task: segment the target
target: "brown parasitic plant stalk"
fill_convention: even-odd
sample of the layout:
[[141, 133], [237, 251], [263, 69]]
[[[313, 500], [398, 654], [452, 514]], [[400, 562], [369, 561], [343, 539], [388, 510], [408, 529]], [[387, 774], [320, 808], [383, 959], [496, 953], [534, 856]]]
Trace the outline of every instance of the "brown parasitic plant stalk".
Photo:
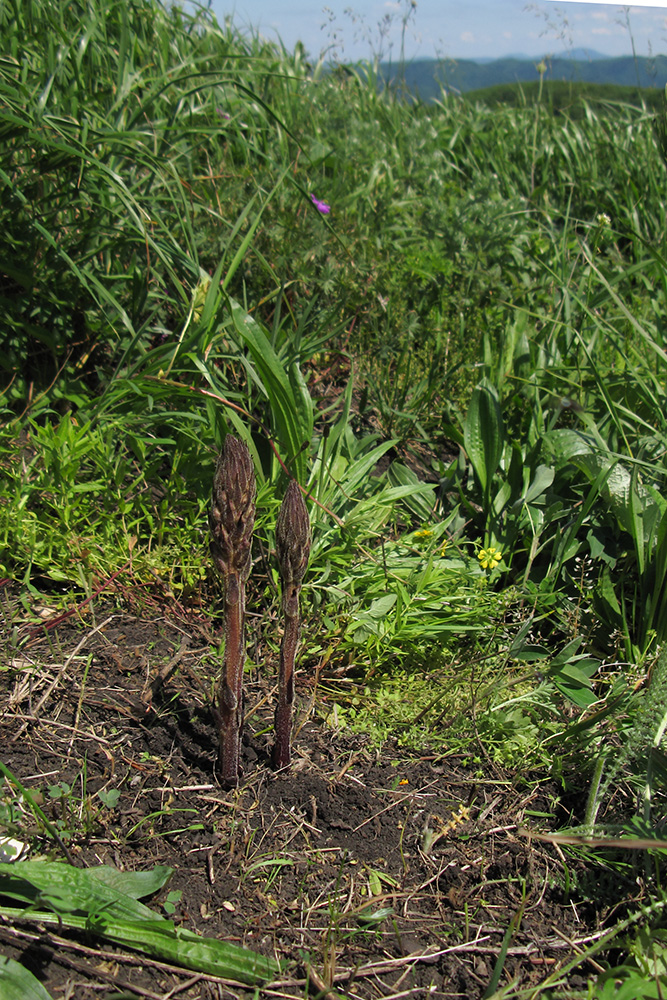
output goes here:
[[240, 773], [240, 743], [243, 720], [243, 679], [244, 649], [245, 589], [251, 566], [251, 547], [256, 508], [256, 479], [252, 459], [246, 444], [228, 434], [217, 463], [214, 477], [209, 524], [212, 537], [210, 547], [214, 562], [223, 579], [224, 589], [224, 620], [225, 642], [222, 674], [217, 691], [217, 718], [220, 741], [219, 771], [221, 783], [226, 787], [237, 787]]
[[275, 716], [275, 742], [272, 761], [276, 770], [290, 766], [291, 748], [292, 708], [294, 696], [294, 667], [299, 638], [300, 624], [299, 600], [302, 582], [307, 568], [311, 544], [310, 523], [307, 508], [296, 480], [290, 480], [281, 506], [276, 525], [276, 551], [282, 583], [282, 608], [284, 619], [284, 632], [281, 646], [279, 672], [278, 701]]

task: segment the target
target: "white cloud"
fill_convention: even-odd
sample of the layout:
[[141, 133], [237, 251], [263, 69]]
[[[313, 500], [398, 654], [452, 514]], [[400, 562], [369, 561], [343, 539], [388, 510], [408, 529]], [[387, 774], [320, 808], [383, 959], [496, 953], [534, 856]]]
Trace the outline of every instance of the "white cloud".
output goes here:
[[471, 44], [475, 42], [475, 38], [473, 33], [469, 31], [465, 31], [460, 34], [461, 41], [462, 41], [468, 44]]

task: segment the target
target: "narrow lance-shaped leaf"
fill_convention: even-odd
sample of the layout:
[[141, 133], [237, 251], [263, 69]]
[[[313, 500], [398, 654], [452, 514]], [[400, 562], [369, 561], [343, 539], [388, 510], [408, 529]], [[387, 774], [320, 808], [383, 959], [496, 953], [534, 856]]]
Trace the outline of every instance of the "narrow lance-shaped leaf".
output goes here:
[[496, 471], [502, 455], [504, 440], [504, 431], [501, 411], [495, 388], [485, 380], [478, 385], [474, 390], [464, 424], [464, 446], [484, 494], [488, 498], [492, 478]]
[[[174, 963], [197, 972], [233, 979], [251, 984], [276, 977], [280, 970], [279, 964], [272, 958], [216, 938], [204, 937], [182, 928], [175, 927], [173, 923], [118, 889], [117, 884], [128, 885], [133, 893], [144, 893], [164, 884], [172, 870], [160, 867], [145, 873], [119, 873], [110, 868], [80, 869], [64, 864], [38, 861], [0, 864], [0, 886], [4, 897], [29, 904], [21, 907], [0, 906], [0, 916], [12, 921], [29, 919], [61, 929], [68, 928], [100, 936], [122, 947], [131, 948], [160, 960]], [[42, 1000], [45, 995], [30, 992], [28, 980], [17, 979], [18, 968], [0, 969], [0, 995], [3, 999], [16, 996], [16, 1000]], [[15, 985], [21, 992], [11, 992]]]
[[224, 582], [225, 618], [225, 645], [222, 674], [217, 693], [217, 708], [220, 743], [220, 778], [225, 787], [236, 787], [240, 772], [240, 741], [243, 716], [243, 692], [242, 688], [244, 652], [245, 586], [250, 572], [252, 536], [256, 509], [256, 481], [254, 467], [247, 445], [228, 434], [216, 467], [209, 523], [212, 537], [211, 554]]

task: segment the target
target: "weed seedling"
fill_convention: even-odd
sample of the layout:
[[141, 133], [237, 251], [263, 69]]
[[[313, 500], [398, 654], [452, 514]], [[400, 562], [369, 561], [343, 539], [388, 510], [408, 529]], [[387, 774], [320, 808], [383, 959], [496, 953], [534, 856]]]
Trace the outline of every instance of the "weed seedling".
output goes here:
[[291, 748], [292, 708], [294, 695], [294, 666], [299, 637], [299, 596], [310, 553], [311, 538], [308, 512], [299, 487], [295, 480], [290, 480], [278, 517], [276, 527], [276, 550], [282, 584], [282, 609], [284, 617], [284, 631], [280, 654], [278, 703], [275, 716], [276, 741], [273, 752], [273, 765], [277, 770], [290, 766]]
[[251, 565], [251, 548], [256, 506], [256, 481], [252, 459], [246, 444], [228, 434], [216, 466], [209, 523], [211, 534], [211, 554], [224, 583], [225, 643], [222, 674], [217, 695], [217, 707], [220, 744], [220, 779], [224, 787], [237, 787], [240, 771], [240, 741], [243, 716], [243, 691], [242, 687], [244, 651], [245, 589]]

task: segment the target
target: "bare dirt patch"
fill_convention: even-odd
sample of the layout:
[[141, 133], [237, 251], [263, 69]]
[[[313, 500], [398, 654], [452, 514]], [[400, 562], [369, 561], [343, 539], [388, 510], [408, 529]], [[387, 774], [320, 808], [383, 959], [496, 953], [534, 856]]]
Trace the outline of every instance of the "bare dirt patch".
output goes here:
[[[238, 790], [223, 793], [213, 779], [218, 744], [208, 700], [218, 664], [210, 623], [196, 612], [153, 606], [140, 612], [100, 602], [52, 627], [34, 629], [21, 645], [12, 644], [9, 628], [0, 655], [0, 692], [4, 764], [40, 799], [77, 865], [111, 864], [130, 871], [166, 864], [175, 870], [169, 884], [149, 905], [158, 911], [179, 892], [172, 919], [194, 931], [248, 946], [286, 961], [284, 980], [255, 991], [117, 951], [93, 938], [35, 927], [0, 925], [3, 952], [27, 964], [57, 1000], [125, 996], [201, 998], [310, 996], [387, 997], [419, 996], [481, 998], [489, 984], [508, 928], [513, 926], [500, 983], [539, 984], [601, 930], [606, 911], [603, 899], [585, 898], [572, 887], [577, 864], [569, 861], [569, 895], [565, 890], [563, 858], [553, 846], [530, 841], [518, 832], [525, 822], [558, 826], [558, 787], [525, 774], [503, 774], [489, 764], [473, 773], [457, 756], [425, 751], [418, 755], [389, 742], [380, 751], [361, 736], [328, 728], [321, 720], [313, 670], [299, 671], [295, 763], [287, 775], [270, 770], [275, 676], [253, 667], [248, 671], [243, 783]], [[8, 604], [5, 615], [25, 638], [29, 628]], [[108, 809], [97, 792], [120, 791], [117, 806]], [[41, 839], [43, 851], [62, 857], [57, 846]], [[579, 982], [594, 970], [584, 965]], [[5, 784], [5, 801], [16, 793]]]

